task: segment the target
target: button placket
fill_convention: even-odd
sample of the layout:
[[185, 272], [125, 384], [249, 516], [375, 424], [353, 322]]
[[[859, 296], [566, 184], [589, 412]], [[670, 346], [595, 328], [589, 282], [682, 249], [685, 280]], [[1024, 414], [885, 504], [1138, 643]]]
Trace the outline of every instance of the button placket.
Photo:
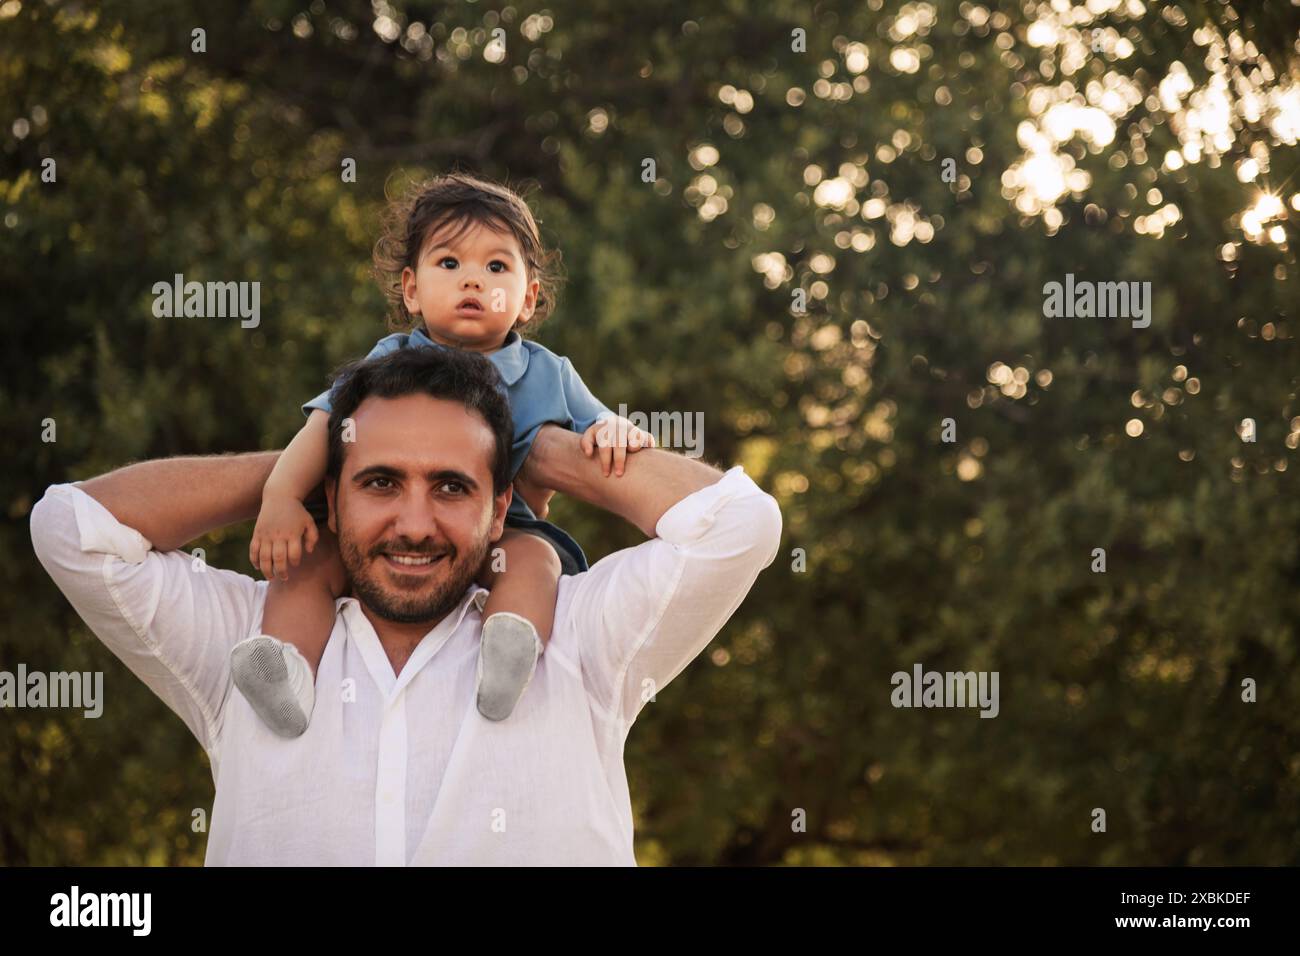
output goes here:
[[405, 696], [404, 689], [385, 707], [379, 737], [375, 801], [375, 841], [377, 866], [406, 866], [406, 780], [408, 747]]

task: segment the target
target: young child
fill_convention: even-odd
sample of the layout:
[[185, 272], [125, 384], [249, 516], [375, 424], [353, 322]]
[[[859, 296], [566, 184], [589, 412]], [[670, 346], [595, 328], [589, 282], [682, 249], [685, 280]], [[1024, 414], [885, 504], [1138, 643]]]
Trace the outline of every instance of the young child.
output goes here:
[[[550, 421], [582, 434], [581, 448], [588, 457], [600, 453], [604, 475], [622, 475], [628, 454], [654, 445], [653, 437], [614, 415], [590, 393], [568, 360], [518, 336], [517, 328], [536, 325], [552, 310], [556, 277], [528, 205], [510, 188], [456, 172], [425, 183], [388, 210], [384, 233], [375, 249], [375, 264], [402, 324], [414, 330], [381, 338], [368, 358], [403, 348], [460, 348], [482, 352], [495, 364], [508, 391], [515, 428], [511, 457], [511, 473], [518, 473], [538, 428]], [[346, 579], [333, 532], [318, 525], [303, 504], [325, 477], [330, 390], [302, 406], [310, 419], [281, 456], [266, 483], [249, 555], [270, 581], [260, 633], [238, 643], [231, 651], [232, 680], [264, 722], [280, 736], [295, 737], [306, 731], [313, 710], [315, 674], [334, 624], [337, 599], [346, 593]], [[490, 558], [478, 581], [491, 592], [484, 609], [476, 698], [477, 709], [488, 719], [505, 720], [526, 688], [552, 630], [559, 575], [588, 570], [582, 550], [568, 534], [545, 521], [545, 499], [517, 483], [501, 541], [505, 572], [494, 573]]]

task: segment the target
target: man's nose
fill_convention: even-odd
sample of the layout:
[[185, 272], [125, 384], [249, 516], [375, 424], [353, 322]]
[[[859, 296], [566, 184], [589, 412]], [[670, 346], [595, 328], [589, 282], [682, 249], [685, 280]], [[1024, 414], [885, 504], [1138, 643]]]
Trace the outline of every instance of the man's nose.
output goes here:
[[418, 544], [429, 539], [437, 540], [442, 536], [435, 505], [425, 494], [406, 494], [399, 503], [397, 515], [394, 524], [395, 535], [414, 544]]

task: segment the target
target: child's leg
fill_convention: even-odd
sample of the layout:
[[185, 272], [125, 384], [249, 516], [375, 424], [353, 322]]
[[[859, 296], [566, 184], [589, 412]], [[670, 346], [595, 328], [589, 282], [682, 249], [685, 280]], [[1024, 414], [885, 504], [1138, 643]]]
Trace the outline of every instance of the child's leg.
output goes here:
[[270, 580], [260, 634], [239, 642], [231, 652], [232, 679], [257, 714], [275, 733], [293, 738], [305, 732], [314, 704], [314, 678], [334, 624], [336, 598], [342, 595], [347, 584], [335, 536], [327, 527], [320, 527], [318, 543], [311, 553], [304, 552], [300, 565], [290, 570], [288, 581]]
[[498, 612], [510, 612], [527, 619], [533, 626], [543, 646], [549, 641], [553, 624], [561, 565], [554, 547], [543, 537], [508, 527], [499, 542], [504, 554], [503, 571], [491, 572], [491, 561], [478, 582], [491, 591], [484, 607], [484, 620]]
[[335, 622], [335, 605], [345, 586], [345, 573], [338, 550], [336, 535], [327, 527], [320, 526], [317, 546], [309, 554], [304, 548], [300, 565], [289, 570], [289, 580], [272, 578], [269, 583], [261, 630], [263, 634], [273, 636], [293, 646], [307, 661], [314, 677]]
[[504, 571], [492, 572], [490, 561], [479, 581], [492, 590], [485, 606], [478, 675], [477, 704], [480, 713], [491, 720], [502, 720], [509, 716], [533, 675], [537, 659], [551, 637], [561, 566], [554, 547], [543, 537], [507, 528], [499, 544], [504, 553]]

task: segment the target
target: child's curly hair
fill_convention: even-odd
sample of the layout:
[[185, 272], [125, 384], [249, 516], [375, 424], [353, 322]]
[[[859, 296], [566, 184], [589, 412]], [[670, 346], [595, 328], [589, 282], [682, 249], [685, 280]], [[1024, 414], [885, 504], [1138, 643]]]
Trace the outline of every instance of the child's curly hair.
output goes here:
[[445, 224], [460, 225], [446, 240], [453, 241], [478, 223], [497, 231], [509, 231], [517, 239], [525, 262], [526, 281], [539, 280], [539, 290], [533, 314], [523, 329], [530, 333], [552, 313], [562, 280], [559, 250], [546, 250], [531, 210], [520, 194], [508, 186], [457, 171], [414, 184], [397, 198], [391, 199], [382, 217], [380, 234], [373, 251], [373, 273], [393, 307], [387, 323], [391, 331], [408, 331], [420, 321], [408, 311], [402, 297], [401, 278], [404, 267], [415, 269], [425, 241]]

